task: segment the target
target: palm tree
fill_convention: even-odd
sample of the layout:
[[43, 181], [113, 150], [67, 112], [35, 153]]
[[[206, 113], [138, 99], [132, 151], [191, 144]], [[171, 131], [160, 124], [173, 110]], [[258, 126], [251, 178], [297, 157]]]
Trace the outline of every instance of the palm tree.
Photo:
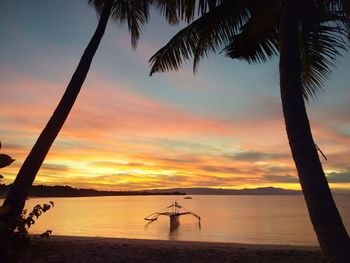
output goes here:
[[152, 68], [150, 74], [170, 70], [177, 70], [183, 62], [193, 56], [195, 72], [199, 61], [202, 57], [221, 50], [230, 58], [246, 60], [250, 63], [266, 61], [279, 53], [280, 59], [280, 90], [286, 129], [289, 143], [311, 220], [321, 248], [328, 262], [350, 262], [350, 240], [334, 201], [314, 143], [304, 101], [316, 95], [329, 75], [336, 59], [340, 52], [347, 49], [346, 41], [349, 36], [350, 12], [349, 1], [335, 0], [310, 0], [306, 1], [296, 0], [215, 0], [213, 1], [201, 1], [202, 7], [199, 18], [177, 33], [173, 38], [150, 59]]
[[[107, 23], [115, 4], [114, 1], [108, 1], [103, 7], [96, 31], [93, 36], [84, 52], [82, 57], [70, 81], [64, 94], [50, 119], [21, 167], [13, 184], [2, 206], [9, 209], [5, 215], [1, 216], [0, 220], [6, 225], [7, 230], [11, 231], [18, 217], [22, 211], [31, 186], [50, 148], [62, 127], [78, 95], [89, 70], [92, 60], [99, 45], [106, 28]], [[135, 35], [132, 35], [133, 39], [135, 39]]]
[[99, 12], [100, 16], [97, 27], [69, 83], [65, 92], [53, 114], [21, 167], [13, 184], [3, 204], [2, 208], [8, 212], [0, 216], [0, 225], [6, 227], [2, 229], [3, 233], [0, 233], [0, 247], [4, 248], [6, 243], [6, 238], [12, 230], [17, 219], [20, 215], [22, 211], [31, 186], [50, 148], [62, 127], [70, 112], [84, 82], [97, 49], [104, 34], [108, 22], [111, 17], [116, 23], [126, 23], [131, 35], [131, 43], [133, 48], [136, 48], [140, 30], [143, 25], [148, 21], [149, 13], [149, 9], [153, 4], [164, 15], [170, 24], [175, 24], [179, 21], [178, 17], [184, 17], [192, 15], [193, 12], [191, 8], [179, 7], [175, 5], [178, 1], [154, 0], [89, 0], [89, 3]]

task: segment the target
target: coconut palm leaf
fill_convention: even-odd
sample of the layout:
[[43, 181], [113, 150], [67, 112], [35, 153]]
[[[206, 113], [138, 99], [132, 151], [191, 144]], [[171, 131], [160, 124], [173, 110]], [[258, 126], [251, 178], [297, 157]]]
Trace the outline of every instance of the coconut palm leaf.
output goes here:
[[[232, 58], [244, 60], [250, 63], [258, 63], [267, 61], [278, 53], [278, 36], [279, 14], [283, 1], [278, 0], [244, 1], [202, 1], [198, 4], [203, 15], [176, 34], [168, 43], [150, 58], [151, 70], [150, 75], [159, 71], [178, 70], [181, 64], [189, 61], [193, 56], [193, 69], [195, 73], [201, 59], [211, 53], [216, 52], [224, 46], [223, 53]], [[307, 101], [312, 97], [316, 98], [317, 92], [321, 90], [326, 79], [330, 76], [331, 68], [335, 66], [335, 60], [346, 47], [344, 35], [349, 34], [350, 1], [328, 0], [329, 4], [324, 4], [324, 0], [310, 1], [305, 5], [303, 13], [303, 25], [300, 29], [302, 72], [301, 77], [304, 97]]]
[[280, 0], [273, 0], [269, 1], [259, 1], [258, 4], [249, 7], [251, 15], [248, 21], [242, 28], [242, 32], [231, 39], [230, 42], [222, 51], [227, 56], [236, 59], [244, 60], [250, 63], [257, 63], [264, 62], [278, 54], [278, 23], [280, 4]]
[[350, 2], [347, 0], [322, 0], [324, 1], [319, 0], [317, 1], [321, 1], [321, 6], [322, 4], [322, 3], [326, 2], [326, 5], [330, 8], [337, 10], [341, 10], [346, 13], [349, 14], [350, 14]]
[[[111, 17], [114, 21], [120, 24], [127, 24], [131, 37], [132, 48], [136, 48], [138, 40], [140, 36], [140, 32], [143, 26], [148, 22], [149, 14], [149, 8], [153, 1], [147, 0], [121, 0], [115, 1], [111, 0], [114, 1], [112, 10]], [[99, 14], [108, 0], [89, 0], [89, 4], [93, 6]]]
[[172, 70], [178, 70], [182, 63], [188, 61], [193, 55], [195, 58], [195, 66], [201, 57], [208, 55], [211, 52], [215, 52], [219, 49], [235, 35], [239, 32], [241, 27], [249, 17], [249, 12], [242, 3], [244, 1], [225, 1], [224, 3], [216, 7], [211, 11], [204, 14], [189, 25], [180, 31], [162, 48], [150, 58], [151, 68], [150, 76], [151, 75], [156, 72], [162, 72]]
[[318, 96], [317, 94], [322, 88], [326, 80], [330, 77], [331, 71], [336, 65], [335, 61], [338, 56], [341, 56], [341, 51], [346, 50], [345, 31], [336, 26], [328, 25], [312, 25], [302, 27], [300, 31], [300, 45], [302, 74], [301, 77], [303, 88], [303, 92], [304, 98], [308, 100], [309, 98]]
[[16, 160], [12, 159], [9, 155], [4, 154], [0, 154], [0, 168], [3, 168], [10, 165], [11, 163], [15, 161]]
[[349, 41], [350, 39], [350, 21], [349, 23], [350, 16], [350, 1], [348, 0], [335, 0], [331, 1], [336, 3], [335, 11], [336, 10], [341, 10], [342, 14], [342, 16], [346, 18], [344, 22], [343, 20], [345, 26], [347, 30], [347, 34]]
[[245, 32], [240, 34], [233, 37], [231, 43], [224, 48], [223, 51], [227, 56], [236, 59], [244, 60], [250, 63], [256, 63], [265, 62], [274, 56], [278, 55], [278, 39], [277, 30], [273, 30], [272, 32], [266, 32], [266, 35], [259, 35], [255, 38], [252, 38], [247, 34]]
[[[22, 211], [31, 186], [52, 145], [64, 124], [78, 96], [90, 68], [94, 56], [98, 48], [106, 29], [110, 17], [116, 22], [121, 24], [126, 23], [131, 34], [131, 40], [133, 48], [135, 48], [140, 34], [140, 30], [147, 21], [149, 14], [149, 7], [153, 4], [155, 0], [88, 0], [91, 5], [100, 13], [99, 20], [97, 27], [83, 54], [62, 98], [58, 104], [54, 112], [43, 130], [40, 134], [32, 149], [24, 161], [8, 194], [4, 201], [4, 205], [8, 205], [11, 209], [6, 215], [1, 215], [0, 221], [4, 222], [7, 229], [12, 229], [18, 217]], [[8, 156], [0, 155], [0, 167], [10, 164], [13, 160]], [[0, 233], [0, 243], [5, 244], [9, 240], [7, 236]]]
[[159, 1], [155, 1], [154, 5], [160, 12], [163, 17], [165, 17], [169, 24], [174, 25], [179, 23], [180, 19], [183, 19], [183, 15], [186, 11], [182, 9], [182, 1], [176, 0], [157, 0]]
[[247, 22], [242, 28], [242, 32], [231, 39], [229, 44], [221, 51], [226, 54], [226, 56], [236, 59], [244, 60], [250, 63], [257, 63], [264, 62], [278, 54], [278, 28], [279, 6], [275, 0], [273, 7], [272, 5], [264, 6], [260, 6], [260, 8], [254, 8], [251, 12], [251, 16]]
[[[186, 20], [188, 24], [195, 16], [196, 4], [196, 0], [153, 0], [153, 4], [161, 13], [167, 20], [170, 24], [176, 24], [180, 21]], [[202, 1], [206, 2], [206, 0], [199, 0]]]
[[189, 24], [195, 16], [196, 12], [194, 11], [198, 10], [197, 15], [206, 13], [208, 10], [212, 10], [214, 8], [224, 0], [197, 0], [199, 1], [193, 0], [156, 0], [152, 2], [156, 8], [160, 10], [161, 14], [165, 17], [170, 24], [178, 24], [179, 21], [185, 21]]
[[[212, 2], [215, 6], [177, 34], [171, 41], [150, 59], [152, 65], [151, 74], [157, 71], [177, 70], [182, 62], [194, 56], [194, 68], [199, 59], [225, 45], [224, 51], [228, 56], [253, 62], [263, 62], [280, 52], [280, 85], [282, 105], [288, 139], [293, 157], [298, 173], [310, 216], [322, 250], [327, 261], [331, 262], [350, 262], [350, 255], [349, 250], [350, 240], [333, 199], [321, 164], [318, 155], [312, 135], [305, 106], [305, 100], [317, 93], [335, 65], [335, 60], [346, 47], [346, 39], [349, 35], [349, 0], [247, 0], [236, 8], [220, 10], [228, 1], [220, 3]], [[237, 5], [237, 1], [231, 0]]]
[[[323, 25], [315, 24], [305, 25], [300, 29], [300, 47], [302, 67], [302, 73], [301, 78], [304, 97], [308, 101], [311, 97], [316, 98], [318, 91], [322, 90], [323, 85], [329, 77], [331, 72], [331, 68], [336, 66], [335, 62], [337, 57], [341, 55], [341, 51], [346, 49], [346, 43], [345, 39], [346, 33], [344, 29], [336, 24]], [[253, 33], [250, 29], [250, 20], [244, 28], [241, 34], [234, 36], [231, 43], [225, 47], [223, 51], [228, 57], [244, 60], [249, 63], [264, 62], [278, 54], [278, 34], [276, 26], [271, 26], [271, 29], [267, 28], [266, 32], [261, 31]]]
[[[181, 21], [184, 20], [189, 23], [194, 17], [196, 8], [202, 13], [209, 8], [211, 8], [216, 5], [217, 0], [199, 0], [198, 7], [196, 5], [196, 0], [117, 0], [111, 0], [114, 2], [111, 16], [114, 21], [120, 24], [127, 24], [131, 37], [132, 48], [136, 48], [142, 27], [148, 22], [150, 6], [153, 6], [160, 11], [161, 15], [165, 17], [169, 24], [177, 24]], [[101, 12], [107, 0], [89, 0], [90, 5], [94, 6], [97, 12]]]

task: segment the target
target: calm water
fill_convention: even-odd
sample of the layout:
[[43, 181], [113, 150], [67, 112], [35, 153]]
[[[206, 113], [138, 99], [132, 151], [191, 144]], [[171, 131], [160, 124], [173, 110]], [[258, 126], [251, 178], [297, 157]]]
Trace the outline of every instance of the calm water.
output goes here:
[[[89, 236], [150, 239], [233, 242], [248, 243], [273, 244], [316, 245], [316, 239], [309, 221], [305, 204], [302, 196], [193, 196], [193, 200], [186, 200], [181, 196], [138, 196], [128, 197], [120, 196], [114, 197], [57, 198], [33, 198], [27, 201], [27, 207], [32, 207], [36, 204], [41, 204], [50, 200], [55, 201], [55, 207], [40, 218], [37, 224], [33, 226], [31, 233], [38, 233], [48, 229], [53, 229], [53, 234], [60, 235]], [[174, 232], [169, 231], [169, 217], [162, 217], [149, 225], [143, 218], [151, 213], [161, 210], [176, 200], [187, 209], [200, 215], [202, 219], [200, 228], [196, 218], [189, 216], [181, 216], [179, 228]], [[335, 197], [337, 203], [348, 231], [350, 230], [350, 196], [340, 195]]]

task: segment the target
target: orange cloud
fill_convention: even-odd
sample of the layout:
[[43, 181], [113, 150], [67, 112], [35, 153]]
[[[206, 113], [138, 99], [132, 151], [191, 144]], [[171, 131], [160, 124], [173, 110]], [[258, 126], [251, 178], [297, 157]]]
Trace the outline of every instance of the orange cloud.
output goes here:
[[[113, 84], [90, 73], [86, 83], [67, 122], [53, 146], [37, 178], [35, 183], [56, 184], [67, 184], [79, 187], [88, 187], [118, 190], [177, 187], [214, 187], [235, 188], [263, 186], [280, 186], [292, 188], [298, 188], [296, 173], [291, 157], [280, 113], [276, 114], [277, 106], [271, 102], [271, 98], [262, 98], [262, 105], [268, 105], [258, 117], [225, 119], [188, 112], [175, 105], [170, 105], [127, 89], [131, 83]], [[2, 123], [1, 136], [5, 151], [15, 158], [16, 162], [4, 171], [5, 181], [11, 182], [38, 135], [53, 111], [64, 90], [65, 84], [38, 80], [25, 75], [9, 72], [8, 79], [0, 81], [2, 95], [0, 99], [3, 109], [0, 119]], [[316, 123], [313, 127], [316, 139], [322, 149], [325, 144], [331, 160], [325, 164], [326, 171], [337, 187], [348, 187], [347, 174], [350, 169], [345, 156], [350, 155], [343, 145], [350, 138], [333, 130], [329, 126]]]

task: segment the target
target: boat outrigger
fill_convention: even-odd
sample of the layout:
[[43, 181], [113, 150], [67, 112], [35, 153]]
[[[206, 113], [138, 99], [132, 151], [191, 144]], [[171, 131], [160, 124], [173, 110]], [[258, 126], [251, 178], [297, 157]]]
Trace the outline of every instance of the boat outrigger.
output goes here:
[[[175, 201], [174, 203], [167, 207], [165, 208], [167, 209], [171, 208], [171, 211], [160, 212], [156, 212], [151, 214], [144, 218], [147, 222], [148, 221], [152, 222], [157, 220], [159, 216], [169, 216], [170, 222], [170, 227], [171, 229], [175, 229], [179, 224], [179, 217], [182, 215], [191, 215], [197, 218], [199, 222], [199, 226], [200, 224], [200, 220], [201, 220], [200, 216], [188, 210], [181, 206]], [[180, 212], [180, 209], [186, 210], [184, 212]]]

